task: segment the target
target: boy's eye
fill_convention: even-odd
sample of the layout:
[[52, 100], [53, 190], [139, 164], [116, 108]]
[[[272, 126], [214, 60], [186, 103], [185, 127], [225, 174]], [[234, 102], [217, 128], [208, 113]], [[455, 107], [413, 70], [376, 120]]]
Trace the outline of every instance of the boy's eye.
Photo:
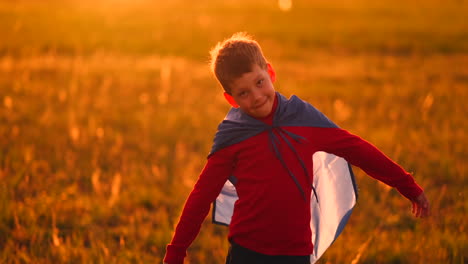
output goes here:
[[261, 79], [257, 81], [257, 86], [259, 86], [263, 84], [264, 80], [265, 79]]
[[238, 95], [242, 97], [247, 95], [247, 92], [245, 91], [243, 91], [238, 94]]

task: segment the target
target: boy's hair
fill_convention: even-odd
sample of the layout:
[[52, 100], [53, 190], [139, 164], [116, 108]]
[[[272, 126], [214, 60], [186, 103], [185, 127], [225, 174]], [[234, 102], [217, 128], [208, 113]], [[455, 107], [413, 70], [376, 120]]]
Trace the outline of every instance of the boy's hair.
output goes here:
[[230, 94], [230, 89], [229, 85], [237, 78], [241, 77], [245, 73], [250, 72], [255, 64], [263, 69], [267, 69], [267, 62], [262, 52], [260, 45], [250, 36], [244, 32], [234, 33], [233, 36], [219, 43], [210, 51], [211, 57], [211, 68], [213, 72], [225, 91]]

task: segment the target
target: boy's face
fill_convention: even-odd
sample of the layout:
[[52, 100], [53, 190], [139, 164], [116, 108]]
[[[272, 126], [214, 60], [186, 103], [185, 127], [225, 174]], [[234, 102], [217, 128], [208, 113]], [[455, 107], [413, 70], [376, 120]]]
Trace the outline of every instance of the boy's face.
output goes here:
[[230, 85], [232, 98], [243, 111], [253, 117], [258, 118], [266, 117], [272, 110], [275, 98], [275, 91], [273, 86], [273, 82], [275, 79], [275, 74], [273, 68], [268, 63], [268, 69], [263, 69], [255, 63], [251, 72], [244, 73], [242, 76], [234, 80]]

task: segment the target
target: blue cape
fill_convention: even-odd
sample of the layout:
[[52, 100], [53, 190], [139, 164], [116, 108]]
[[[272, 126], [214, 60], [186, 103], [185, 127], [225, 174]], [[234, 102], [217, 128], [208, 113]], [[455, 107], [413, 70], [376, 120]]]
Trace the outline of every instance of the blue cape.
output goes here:
[[[311, 198], [311, 219], [312, 241], [314, 245], [314, 251], [311, 257], [311, 264], [316, 261], [341, 233], [352, 211], [357, 199], [357, 190], [351, 166], [343, 159], [332, 154], [317, 151], [312, 157], [314, 166], [313, 171], [313, 180], [310, 184], [314, 191]], [[269, 125], [248, 115], [238, 108], [232, 108], [219, 126], [214, 139], [214, 143], [209, 156], [213, 155], [218, 150], [243, 141], [251, 137], [266, 131], [269, 135], [271, 148], [296, 184], [300, 193], [305, 195], [295, 176], [284, 162], [281, 154], [278, 149], [278, 144], [286, 143], [296, 155], [307, 176], [308, 171], [286, 135], [293, 140], [300, 142], [303, 138], [281, 128], [290, 126], [336, 128], [338, 127], [313, 106], [293, 95], [289, 100], [277, 92], [278, 104], [273, 117], [273, 124]], [[214, 203], [213, 210], [213, 222], [218, 224], [229, 225], [233, 214], [234, 204], [238, 198], [235, 188], [236, 180], [235, 176], [231, 176], [224, 186], [221, 192]], [[277, 131], [276, 136], [272, 131]]]

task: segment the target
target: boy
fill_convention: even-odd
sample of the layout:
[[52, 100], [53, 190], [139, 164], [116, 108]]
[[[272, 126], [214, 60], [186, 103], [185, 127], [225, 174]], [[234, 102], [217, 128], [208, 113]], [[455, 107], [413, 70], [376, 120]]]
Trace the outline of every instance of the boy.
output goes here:
[[[226, 260], [226, 264], [243, 264], [276, 263], [280, 264], [311, 263], [317, 259], [313, 257], [314, 243], [320, 239], [313, 240], [314, 236], [327, 236], [327, 234], [313, 234], [311, 220], [319, 210], [313, 209], [321, 206], [325, 211], [324, 204], [345, 192], [354, 191], [353, 187], [344, 187], [345, 177], [336, 176], [336, 193], [330, 193], [323, 183], [319, 188], [314, 178], [318, 175], [316, 153], [323, 152], [336, 155], [359, 167], [371, 176], [395, 188], [413, 203], [413, 213], [418, 217], [426, 217], [429, 212], [429, 204], [422, 190], [408, 173], [368, 142], [339, 128], [309, 104], [294, 96], [288, 99], [275, 91], [273, 86], [276, 76], [272, 67], [265, 59], [258, 43], [244, 33], [237, 33], [212, 49], [212, 70], [225, 91], [225, 98], [233, 107], [218, 128], [213, 147], [207, 162], [187, 200], [172, 240], [168, 246], [164, 262], [170, 264], [181, 264], [186, 254], [186, 250], [198, 234], [202, 222], [208, 213], [212, 203], [224, 188], [235, 186], [235, 192], [222, 192], [217, 201], [224, 203], [231, 198], [234, 208], [226, 213], [226, 208], [213, 209], [221, 212], [224, 223], [229, 224], [229, 240], [231, 246]], [[321, 166], [321, 170], [326, 170], [339, 163], [335, 158]], [[350, 212], [340, 215], [338, 223], [340, 229]], [[351, 175], [349, 170], [341, 170], [338, 174]], [[338, 207], [349, 200], [345, 199], [336, 203]], [[323, 179], [337, 174], [324, 174]], [[334, 196], [326, 201], [327, 196]]]

